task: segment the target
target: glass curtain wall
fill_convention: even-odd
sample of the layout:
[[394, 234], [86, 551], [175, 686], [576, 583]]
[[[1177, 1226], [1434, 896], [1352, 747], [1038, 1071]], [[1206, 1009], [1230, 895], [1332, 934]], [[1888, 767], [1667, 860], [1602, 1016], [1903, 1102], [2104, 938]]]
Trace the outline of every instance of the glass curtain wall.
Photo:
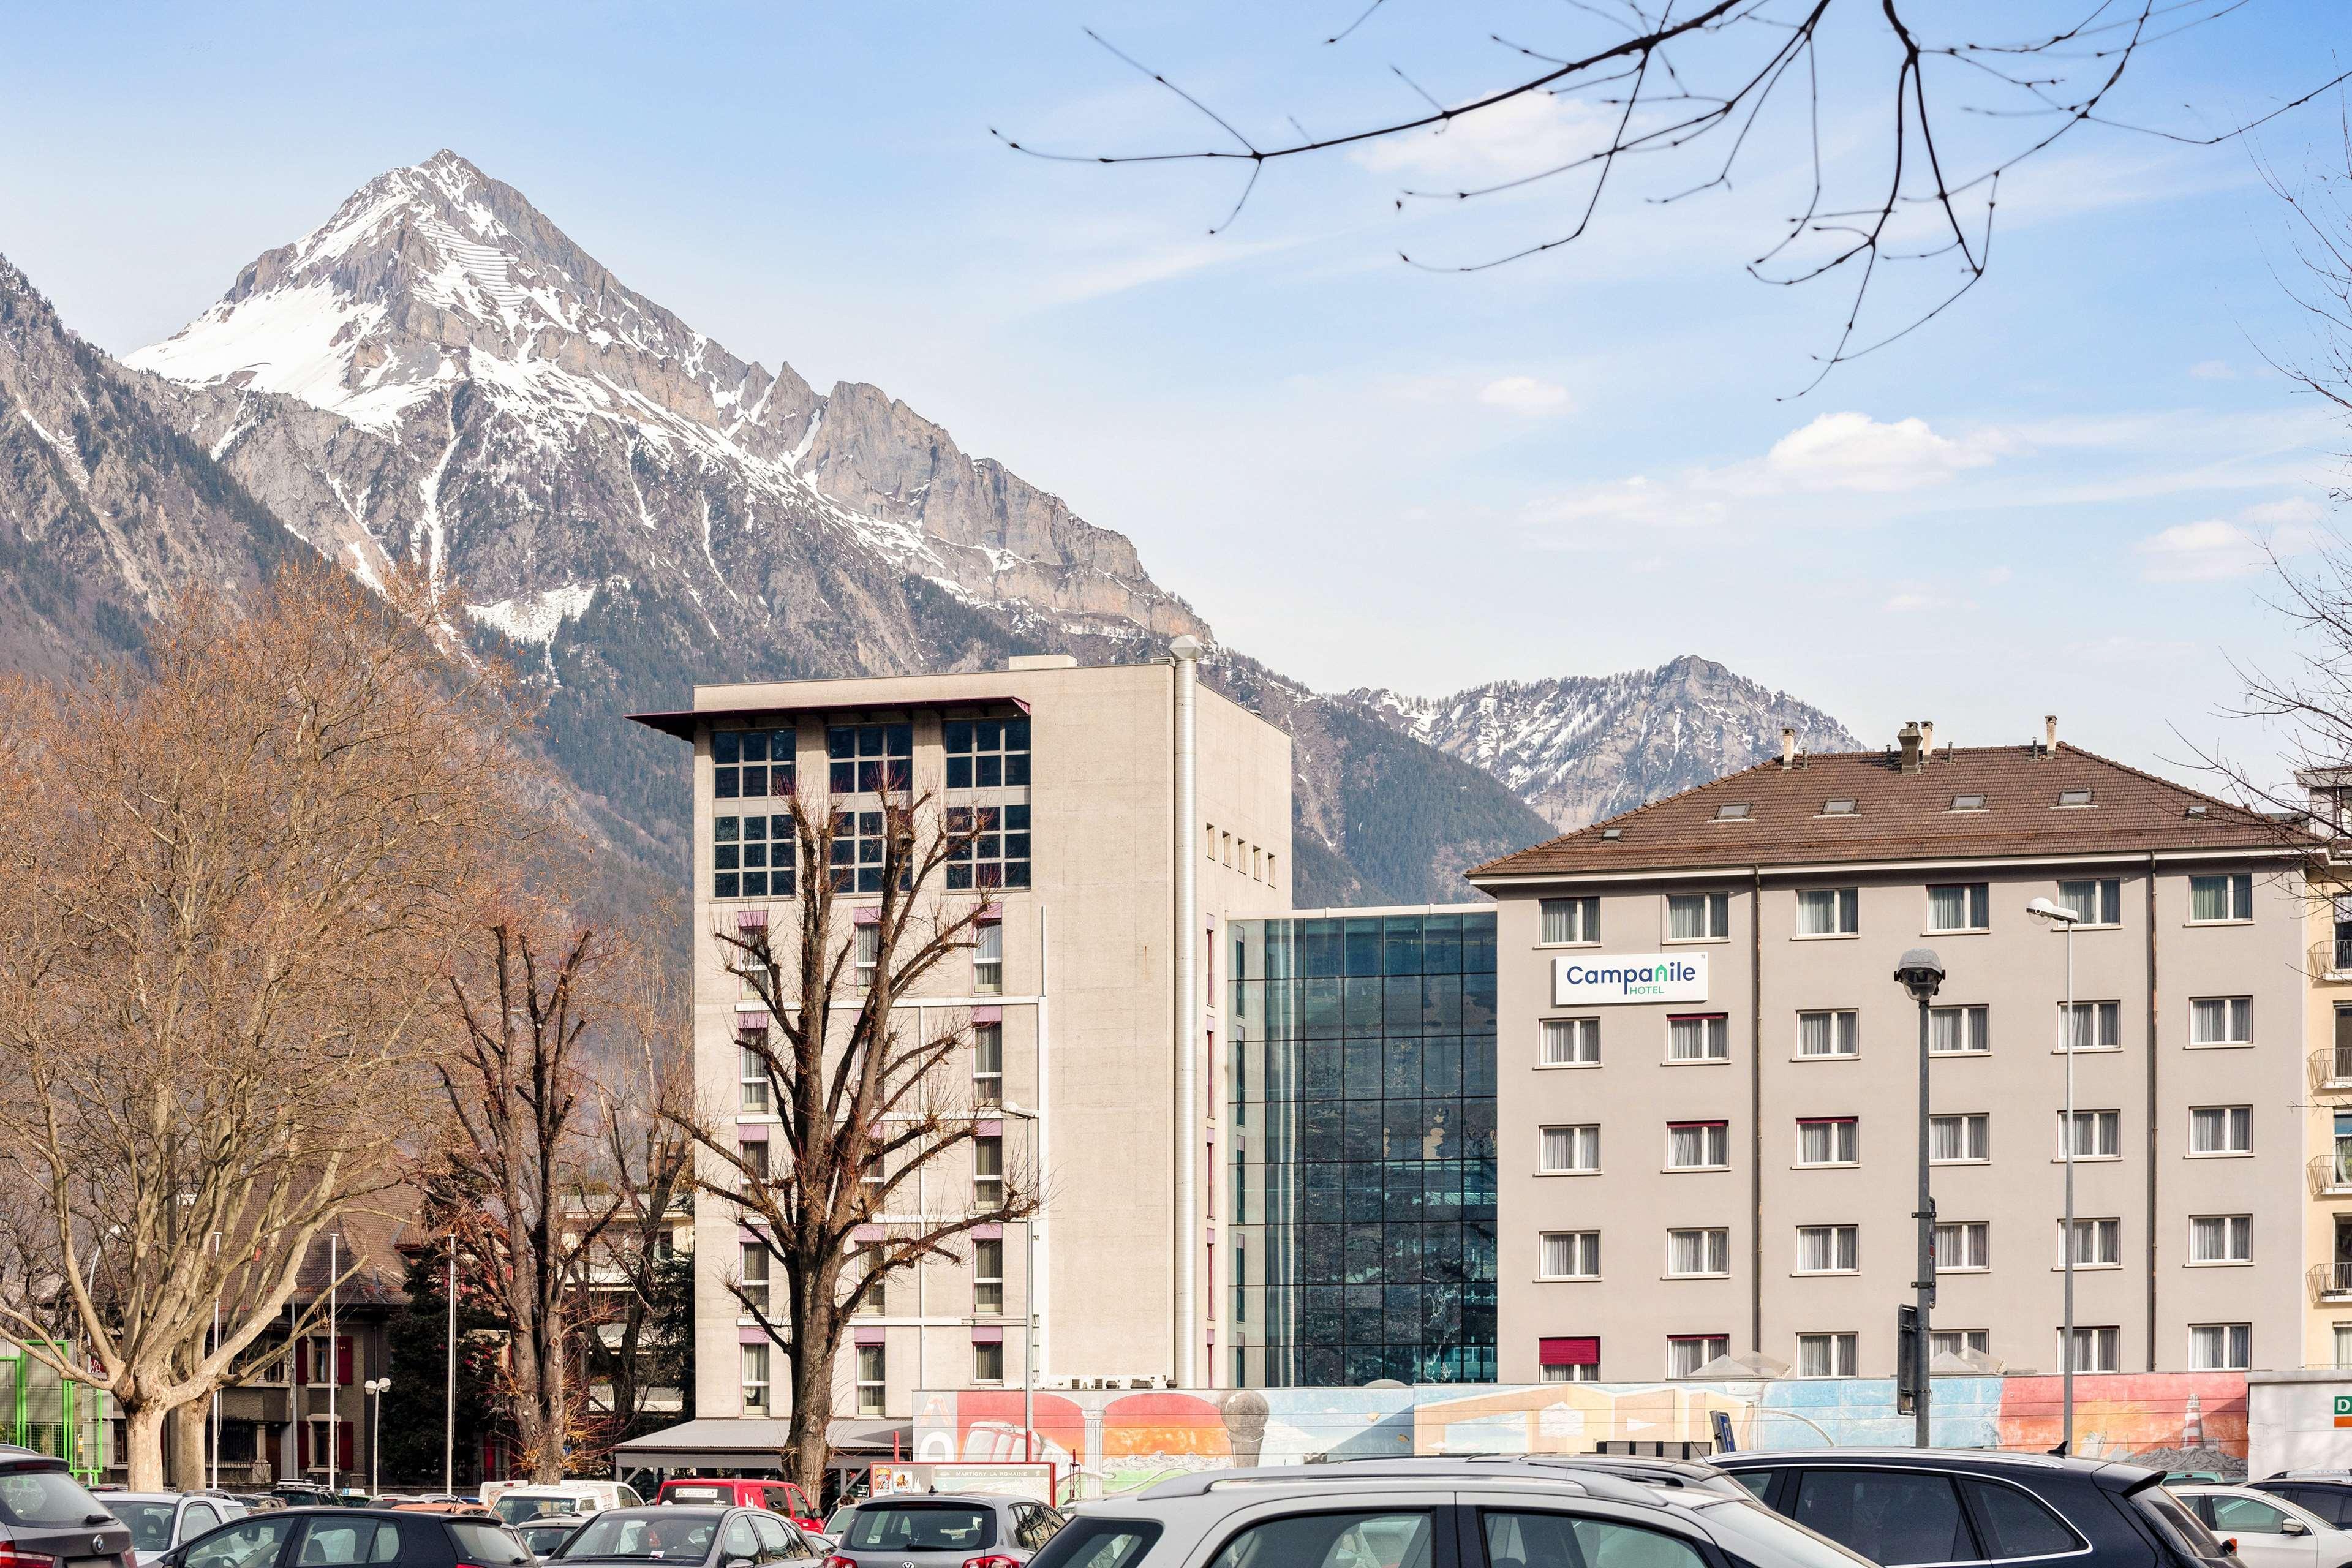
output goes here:
[[1496, 924], [1490, 912], [1422, 913], [1234, 921], [1229, 934], [1228, 1087], [1235, 1136], [1229, 1175], [1235, 1210], [1227, 1271], [1234, 1383], [1242, 1386], [1330, 1386], [1387, 1379], [1430, 1383], [1492, 1382], [1496, 1375]]

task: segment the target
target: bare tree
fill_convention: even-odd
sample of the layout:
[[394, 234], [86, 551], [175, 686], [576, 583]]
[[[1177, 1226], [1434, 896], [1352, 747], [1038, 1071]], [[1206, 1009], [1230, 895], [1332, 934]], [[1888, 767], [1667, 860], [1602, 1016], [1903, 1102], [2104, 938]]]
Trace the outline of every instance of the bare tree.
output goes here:
[[[288, 566], [247, 608], [203, 589], [184, 594], [152, 634], [144, 666], [107, 668], [79, 683], [14, 683], [0, 700], [0, 1187], [37, 1196], [16, 1214], [44, 1276], [0, 1297], [0, 1324], [60, 1374], [110, 1394], [125, 1419], [131, 1484], [161, 1485], [165, 1414], [211, 1394], [288, 1303], [310, 1241], [337, 1213], [392, 1178], [394, 1149], [428, 1100], [433, 984], [521, 817], [509, 804], [518, 769], [497, 672], [448, 661], [430, 627], [321, 563]], [[51, 1344], [62, 1318], [74, 1344]], [[223, 1332], [206, 1342], [216, 1300]]]
[[[791, 805], [794, 849], [804, 874], [782, 933], [754, 919], [718, 926], [713, 934], [728, 963], [759, 1000], [761, 1026], [740, 1029], [747, 1070], [755, 1063], [778, 1122], [775, 1138], [750, 1154], [729, 1119], [698, 1117], [690, 1131], [706, 1155], [701, 1191], [734, 1206], [755, 1240], [744, 1244], [784, 1286], [780, 1302], [764, 1283], [736, 1279], [730, 1289], [791, 1367], [784, 1469], [814, 1497], [828, 1461], [835, 1360], [853, 1315], [894, 1276], [935, 1258], [954, 1258], [977, 1226], [1023, 1218], [1036, 1210], [1036, 1184], [1028, 1172], [1010, 1170], [953, 1214], [923, 1189], [923, 1176], [974, 1143], [977, 1107], [951, 1089], [945, 1068], [969, 1043], [969, 1024], [921, 1031], [899, 1004], [913, 1001], [946, 960], [971, 948], [985, 907], [979, 898], [940, 896], [946, 867], [969, 854], [979, 824], [898, 783], [858, 832], [825, 801], [795, 795]], [[859, 894], [854, 916], [838, 896]]]
[[[1048, 151], [991, 130], [1014, 150], [1052, 160], [1103, 164], [1230, 163], [1245, 172], [1238, 196], [1214, 234], [1238, 218], [1267, 166], [1415, 135], [1434, 136], [1513, 104], [1564, 99], [1592, 109], [1601, 125], [1590, 144], [1549, 164], [1482, 184], [1402, 190], [1395, 205], [1454, 204], [1538, 187], [1562, 189], [1561, 216], [1537, 236], [1496, 253], [1445, 264], [1404, 253], [1406, 263], [1437, 271], [1477, 271], [1570, 246], [1591, 233], [1612, 188], [1652, 173], [1648, 200], [1674, 203], [1772, 172], [1796, 137], [1808, 186], [1746, 268], [1757, 280], [1789, 287], [1840, 276], [1850, 280], [1843, 318], [1815, 376], [1904, 337], [1947, 310], [1986, 274], [2001, 177], [2084, 126], [2097, 125], [2192, 145], [2210, 145], [2252, 130], [2352, 77], [2339, 72], [2269, 112], [2222, 131], [2178, 131], [2125, 121], [2110, 105], [2141, 52], [2244, 9], [2246, 0], [2088, 0], [2056, 21], [1994, 36], [1982, 8], [1895, 0], [1707, 0], [1684, 6], [1650, 0], [1570, 0], [1540, 47], [1487, 35], [1512, 60], [1511, 75], [1447, 102], [1391, 65], [1392, 86], [1417, 100], [1412, 110], [1318, 134], [1286, 115], [1280, 136], [1248, 135], [1235, 122], [1271, 122], [1271, 117], [1223, 113], [1088, 30], [1104, 49], [1166, 89], [1213, 127], [1219, 145], [1124, 153]], [[1925, 264], [1925, 286], [1883, 320], [1864, 320], [1864, 307], [1887, 264]], [[1853, 112], [1877, 125], [1861, 155], [1833, 146], [1840, 119]], [[1325, 44], [1338, 45], [1374, 22], [1385, 0], [1374, 0]]]

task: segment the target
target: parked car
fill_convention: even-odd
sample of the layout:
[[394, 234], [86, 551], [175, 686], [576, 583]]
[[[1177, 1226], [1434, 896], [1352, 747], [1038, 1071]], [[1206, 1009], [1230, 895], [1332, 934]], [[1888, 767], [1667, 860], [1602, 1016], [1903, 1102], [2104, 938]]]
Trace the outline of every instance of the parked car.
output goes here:
[[791, 1519], [805, 1531], [822, 1531], [823, 1522], [813, 1501], [799, 1485], [786, 1480], [745, 1478], [701, 1477], [671, 1479], [663, 1482], [653, 1500], [657, 1505], [733, 1506], [764, 1508]]
[[289, 1507], [305, 1507], [328, 1505], [332, 1500], [330, 1495], [323, 1488], [298, 1482], [284, 1482], [272, 1487], [269, 1494], [281, 1500], [282, 1505]]
[[1041, 1503], [1013, 1496], [927, 1494], [893, 1494], [866, 1500], [849, 1518], [835, 1540], [827, 1568], [964, 1568], [972, 1563], [987, 1568], [1013, 1568], [1044, 1546], [1065, 1523], [1063, 1515]]
[[302, 1564], [368, 1564], [372, 1568], [531, 1568], [532, 1557], [505, 1527], [490, 1517], [460, 1517], [376, 1509], [293, 1508], [247, 1516], [173, 1548], [158, 1560], [158, 1568], [296, 1568]]
[[151, 1564], [172, 1547], [210, 1531], [226, 1521], [244, 1517], [247, 1510], [224, 1494], [194, 1494], [165, 1492], [135, 1492], [124, 1490], [105, 1492], [100, 1500], [105, 1508], [130, 1529], [138, 1563]]
[[805, 1538], [788, 1520], [766, 1509], [673, 1505], [604, 1510], [585, 1521], [552, 1560], [566, 1564], [662, 1563], [664, 1568], [735, 1568], [790, 1560], [814, 1565], [818, 1559]]
[[613, 1508], [643, 1506], [643, 1500], [631, 1487], [611, 1480], [586, 1480], [545, 1484], [491, 1482], [481, 1488], [482, 1500], [506, 1522], [514, 1523], [542, 1517], [590, 1514]]
[[1445, 1459], [1202, 1472], [1100, 1503], [1072, 1518], [1030, 1560], [1029, 1568], [1170, 1568], [1207, 1560], [1303, 1568], [1421, 1568], [1458, 1563], [1465, 1568], [1720, 1568], [1727, 1561], [1760, 1568], [1862, 1568], [1857, 1555], [1774, 1514], [1748, 1497], [1702, 1488], [1657, 1489], [1601, 1469], [1509, 1464], [1477, 1467]]
[[1972, 1564], [2021, 1558], [2087, 1553], [2084, 1568], [2223, 1568], [2228, 1555], [2200, 1521], [2164, 1489], [2159, 1470], [2127, 1464], [1985, 1451], [1841, 1448], [1722, 1455], [1714, 1463], [1753, 1489], [1766, 1506], [1888, 1568], [1915, 1563]]
[[543, 1560], [554, 1556], [560, 1549], [578, 1530], [587, 1516], [539, 1518], [509, 1527], [534, 1556]]
[[2288, 1499], [2240, 1486], [2200, 1484], [2168, 1488], [2225, 1543], [2234, 1542], [2236, 1556], [2249, 1568], [2352, 1568], [2352, 1534]]
[[2340, 1473], [2330, 1479], [2290, 1472], [2285, 1476], [2244, 1483], [2252, 1489], [2282, 1497], [2336, 1526], [2352, 1526], [2352, 1479]]
[[47, 1558], [59, 1568], [130, 1568], [134, 1562], [131, 1531], [72, 1477], [65, 1461], [15, 1446], [0, 1446], [0, 1554], [20, 1564]]

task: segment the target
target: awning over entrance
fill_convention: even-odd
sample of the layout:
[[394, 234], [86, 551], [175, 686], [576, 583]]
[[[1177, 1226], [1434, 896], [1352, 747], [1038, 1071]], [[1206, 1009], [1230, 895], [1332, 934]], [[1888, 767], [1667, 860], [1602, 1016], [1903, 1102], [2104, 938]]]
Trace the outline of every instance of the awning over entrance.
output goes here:
[[[777, 1468], [789, 1425], [780, 1418], [699, 1418], [625, 1441], [615, 1450], [615, 1459], [621, 1465], [655, 1469], [709, 1468], [771, 1469]], [[833, 1420], [828, 1435], [836, 1467], [860, 1467], [875, 1460], [912, 1455], [911, 1421], [865, 1418]]]

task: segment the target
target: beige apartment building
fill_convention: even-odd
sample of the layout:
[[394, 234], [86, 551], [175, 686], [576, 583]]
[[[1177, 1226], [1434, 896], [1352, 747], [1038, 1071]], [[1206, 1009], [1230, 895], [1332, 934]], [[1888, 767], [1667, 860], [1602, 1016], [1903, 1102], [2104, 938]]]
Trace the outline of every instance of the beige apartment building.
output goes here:
[[2299, 772], [2298, 782], [2308, 791], [2313, 826], [2327, 842], [2325, 860], [2315, 858], [2307, 880], [2308, 953], [2308, 1094], [2302, 1110], [2306, 1142], [2308, 1204], [2304, 1225], [2308, 1305], [2302, 1365], [2313, 1368], [2352, 1368], [2352, 866], [2347, 866], [2352, 822], [2352, 773], [2336, 769]]
[[[1023, 1385], [1026, 1318], [1034, 1313], [1038, 1384], [1099, 1377], [1204, 1382], [1220, 1362], [1211, 1263], [1218, 1176], [1211, 994], [1216, 931], [1229, 919], [1287, 909], [1291, 869], [1290, 742], [1286, 733], [1197, 683], [1195, 643], [1179, 638], [1176, 658], [1085, 668], [1066, 656], [1015, 657], [1004, 669], [927, 676], [698, 686], [690, 710], [637, 717], [694, 746], [695, 1038], [699, 1095], [730, 1117], [746, 1148], [771, 1137], [763, 1079], [746, 1082], [737, 1030], [757, 1013], [715, 933], [765, 917], [781, 923], [808, 872], [753, 836], [793, 787], [838, 811], [877, 808], [876, 776], [891, 772], [946, 807], [995, 810], [1003, 829], [938, 897], [985, 901], [975, 951], [900, 1004], [921, 1027], [971, 1026], [945, 1089], [978, 1122], [972, 1159], [907, 1184], [924, 1215], [971, 1213], [976, 1189], [1005, 1168], [1043, 1171], [1045, 1205], [1034, 1221], [978, 1235], [968, 1258], [894, 1277], [877, 1312], [859, 1318], [835, 1373], [842, 1416], [908, 1417], [914, 1390]], [[697, 1417], [781, 1416], [789, 1371], [729, 1290], [758, 1259], [724, 1203], [701, 1203], [697, 1218]], [[855, 926], [859, 898], [838, 895], [843, 921]]]
[[[1914, 1279], [1920, 1010], [1891, 975], [1906, 949], [1932, 947], [1948, 973], [1929, 1013], [1932, 1184], [1937, 1224], [1937, 1349], [2010, 1370], [2168, 1370], [2299, 1365], [2313, 1330], [2306, 1262], [2308, 1075], [2305, 875], [2312, 842], [2299, 831], [2056, 742], [2053, 720], [2042, 744], [1940, 750], [1918, 725], [1886, 752], [1782, 757], [1475, 869], [1469, 879], [1498, 900], [1498, 1373], [1503, 1382], [1684, 1376], [1721, 1354], [1769, 1357], [1799, 1375], [1886, 1376], [1895, 1369], [1895, 1315]], [[2061, 1344], [2063, 1139], [2075, 1152], [2075, 1342]], [[2072, 1014], [2066, 1013], [2068, 935], [2027, 911], [2036, 898], [2074, 910]], [[2070, 1055], [2076, 1115], [2062, 1119]]]

